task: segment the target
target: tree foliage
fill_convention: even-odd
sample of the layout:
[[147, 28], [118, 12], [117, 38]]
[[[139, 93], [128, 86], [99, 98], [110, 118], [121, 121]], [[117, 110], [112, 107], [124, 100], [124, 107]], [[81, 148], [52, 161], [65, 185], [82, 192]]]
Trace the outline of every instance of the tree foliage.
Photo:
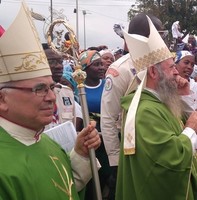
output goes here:
[[171, 27], [173, 23], [173, 22], [178, 21], [180, 22], [181, 30], [184, 31], [185, 35], [189, 33], [193, 34], [197, 34], [197, 0], [136, 0], [135, 5], [131, 5], [131, 7], [128, 13], [128, 18], [130, 19], [138, 13], [143, 12], [155, 15], [156, 16], [162, 21], [165, 26], [165, 28], [171, 31]]

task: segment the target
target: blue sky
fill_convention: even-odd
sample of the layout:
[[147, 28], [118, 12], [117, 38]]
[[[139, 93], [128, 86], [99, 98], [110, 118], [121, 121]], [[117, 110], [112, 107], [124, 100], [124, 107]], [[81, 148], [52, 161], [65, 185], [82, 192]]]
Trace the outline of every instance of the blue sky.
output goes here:
[[[86, 43], [86, 47], [93, 46], [106, 45], [110, 48], [114, 49], [117, 47], [123, 47], [123, 40], [113, 32], [113, 25], [116, 23], [122, 23], [126, 30], [128, 25], [127, 14], [131, 5], [135, 3], [135, 0], [78, 0], [78, 24], [79, 42], [82, 49], [84, 46], [84, 19], [83, 10], [85, 10], [87, 14], [85, 16], [85, 27]], [[20, 0], [2, 0], [0, 6], [0, 24], [7, 29], [14, 19], [20, 7]], [[77, 22], [76, 18], [76, 14], [73, 12], [76, 5], [77, 0], [52, 0], [53, 8], [59, 12], [62, 8], [62, 14], [65, 16], [75, 32], [76, 32], [76, 26]], [[49, 22], [50, 18], [50, 13], [49, 8], [51, 0], [26, 0], [27, 5], [35, 12], [43, 15]], [[39, 33], [42, 42], [45, 42], [44, 33], [43, 29], [46, 29], [46, 23], [40, 21], [34, 20]]]

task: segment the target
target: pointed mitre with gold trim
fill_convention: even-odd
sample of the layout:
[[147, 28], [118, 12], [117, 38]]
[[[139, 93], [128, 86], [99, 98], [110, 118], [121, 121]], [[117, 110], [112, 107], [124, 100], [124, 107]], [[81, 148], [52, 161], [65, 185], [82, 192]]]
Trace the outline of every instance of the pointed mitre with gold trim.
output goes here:
[[[148, 21], [150, 30], [150, 34], [148, 38], [140, 35], [134, 34], [129, 34], [124, 31], [124, 37], [126, 41], [132, 61], [134, 66], [139, 72], [135, 78], [132, 82], [130, 86], [131, 90], [136, 90], [135, 94], [129, 107], [125, 123], [124, 130], [124, 154], [126, 155], [135, 154], [135, 118], [141, 94], [142, 89], [145, 87], [146, 83], [147, 72], [147, 68], [158, 63], [159, 63], [172, 57], [171, 53], [156, 29], [149, 17], [147, 16]], [[138, 81], [135, 80], [140, 78], [141, 82], [139, 86], [137, 85]]]
[[51, 75], [51, 71], [46, 57], [44, 52], [37, 32], [32, 20], [29, 9], [27, 7], [24, 2], [22, 2], [20, 10], [15, 20], [4, 34], [0, 38], [0, 83], [5, 82], [21, 80], [34, 78], [44, 76]]

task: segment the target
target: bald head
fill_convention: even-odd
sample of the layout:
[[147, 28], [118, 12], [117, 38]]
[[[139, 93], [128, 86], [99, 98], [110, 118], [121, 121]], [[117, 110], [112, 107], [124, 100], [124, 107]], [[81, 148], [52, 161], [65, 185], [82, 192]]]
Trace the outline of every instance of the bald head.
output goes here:
[[156, 17], [152, 15], [143, 13], [141, 13], [132, 18], [132, 20], [130, 22], [128, 32], [130, 34], [136, 34], [141, 35], [147, 37], [149, 36], [150, 32], [148, 21], [146, 15], [150, 18], [158, 31], [161, 30], [163, 30], [163, 26], [161, 21]]

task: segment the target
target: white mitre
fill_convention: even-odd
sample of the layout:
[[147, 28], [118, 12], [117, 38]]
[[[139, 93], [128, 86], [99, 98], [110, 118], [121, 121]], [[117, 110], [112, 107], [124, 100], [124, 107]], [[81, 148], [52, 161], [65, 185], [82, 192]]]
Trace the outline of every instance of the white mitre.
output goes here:
[[[130, 86], [133, 90], [137, 89], [128, 110], [127, 117], [125, 122], [124, 131], [124, 154], [126, 155], [135, 154], [135, 118], [141, 94], [142, 89], [144, 88], [146, 84], [147, 72], [147, 68], [151, 66], [161, 62], [167, 59], [172, 57], [172, 53], [171, 53], [161, 37], [152, 22], [148, 16], [147, 17], [148, 21], [150, 30], [150, 34], [148, 38], [140, 35], [134, 34], [129, 34], [124, 31], [124, 37], [134, 66], [139, 72], [133, 81]], [[141, 82], [139, 87], [137, 79], [140, 78]]]
[[32, 20], [30, 12], [24, 2], [22, 2], [20, 10], [16, 18], [9, 28], [5, 32], [0, 39], [0, 83], [21, 80], [34, 78], [38, 77], [51, 75], [51, 71], [46, 57], [44, 52], [37, 32]]

